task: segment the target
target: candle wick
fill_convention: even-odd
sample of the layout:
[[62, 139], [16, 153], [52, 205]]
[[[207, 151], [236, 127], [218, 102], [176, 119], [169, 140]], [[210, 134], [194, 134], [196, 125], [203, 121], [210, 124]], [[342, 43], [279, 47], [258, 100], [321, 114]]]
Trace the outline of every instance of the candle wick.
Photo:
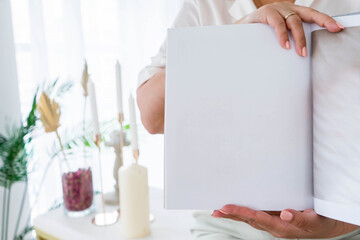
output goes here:
[[138, 149], [134, 149], [133, 152], [133, 156], [136, 162], [137, 165], [138, 162], [139, 154], [139, 150]]

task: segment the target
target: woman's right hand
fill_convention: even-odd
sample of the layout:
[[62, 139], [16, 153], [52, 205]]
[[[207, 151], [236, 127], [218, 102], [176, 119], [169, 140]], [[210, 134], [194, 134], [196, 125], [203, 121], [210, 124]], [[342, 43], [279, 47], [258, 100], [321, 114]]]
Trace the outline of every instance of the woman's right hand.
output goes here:
[[[306, 40], [302, 23], [303, 22], [315, 23], [321, 27], [325, 28], [330, 32], [340, 32], [345, 28], [329, 16], [311, 8], [299, 6], [289, 2], [278, 2], [276, 3], [268, 4], [261, 7], [252, 13], [235, 22], [235, 24], [252, 23], [262, 23], [270, 25], [274, 28], [279, 40], [281, 46], [286, 49], [291, 49], [288, 33], [290, 29], [295, 42], [296, 52], [301, 56], [306, 57], [307, 55]], [[288, 16], [286, 20], [286, 16]]]

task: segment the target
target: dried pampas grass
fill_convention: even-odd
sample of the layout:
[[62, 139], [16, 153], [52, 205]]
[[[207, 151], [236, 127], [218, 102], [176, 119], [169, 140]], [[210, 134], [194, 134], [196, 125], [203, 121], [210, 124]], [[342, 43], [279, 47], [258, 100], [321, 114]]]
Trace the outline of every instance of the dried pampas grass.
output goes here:
[[[83, 133], [85, 136], [85, 124], [86, 108], [86, 104], [88, 93], [88, 83], [89, 79], [88, 66], [86, 60], [85, 61], [82, 77], [81, 82], [81, 83], [83, 90], [84, 99], [83, 116]], [[84, 144], [84, 156], [86, 153], [86, 147]]]
[[46, 133], [55, 132], [61, 148], [61, 150], [63, 154], [64, 159], [66, 162], [69, 169], [70, 169], [70, 167], [67, 160], [62, 142], [60, 137], [58, 133], [58, 129], [60, 125], [59, 123], [61, 112], [59, 105], [55, 100], [51, 100], [44, 91], [38, 101], [37, 108], [40, 114], [40, 118]]
[[81, 84], [83, 88], [84, 92], [84, 96], [87, 97], [88, 95], [88, 91], [87, 86], [89, 78], [88, 67], [86, 60], [85, 63], [83, 71]]
[[61, 113], [59, 106], [59, 105], [56, 101], [52, 100], [52, 102], [45, 92], [43, 92], [41, 96], [37, 105], [38, 110], [40, 113], [40, 119], [43, 124], [46, 133], [47, 132], [56, 132], [59, 126], [59, 121]]

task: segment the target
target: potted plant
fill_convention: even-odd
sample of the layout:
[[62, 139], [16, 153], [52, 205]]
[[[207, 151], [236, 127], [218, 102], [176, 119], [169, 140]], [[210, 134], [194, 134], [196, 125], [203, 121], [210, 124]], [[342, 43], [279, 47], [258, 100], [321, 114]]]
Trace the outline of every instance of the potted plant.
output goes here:
[[[25, 233], [32, 231], [33, 229], [30, 223], [30, 215], [31, 209], [25, 212], [25, 201], [27, 196], [28, 186], [28, 177], [29, 171], [28, 167], [29, 163], [32, 159], [32, 147], [31, 143], [34, 137], [34, 132], [38, 130], [37, 123], [39, 119], [37, 115], [37, 106], [39, 87], [38, 87], [32, 100], [31, 108], [24, 122], [20, 124], [20, 126], [13, 127], [9, 126], [6, 134], [0, 132], [0, 185], [3, 189], [3, 197], [1, 206], [2, 210], [2, 219], [0, 228], [1, 236], [1, 240], [7, 240], [11, 234], [15, 240], [21, 239], [27, 234]], [[60, 97], [72, 87], [72, 82], [67, 82], [58, 86], [58, 80], [55, 80], [51, 85], [47, 86], [43, 85], [42, 88], [46, 91]], [[23, 191], [19, 206], [14, 207], [19, 210], [17, 216], [10, 212], [13, 203], [11, 200], [13, 186], [17, 183], [24, 183]], [[13, 233], [9, 233], [9, 217], [16, 218], [15, 229]], [[22, 229], [20, 229], [20, 223], [24, 217], [25, 218], [26, 226]]]

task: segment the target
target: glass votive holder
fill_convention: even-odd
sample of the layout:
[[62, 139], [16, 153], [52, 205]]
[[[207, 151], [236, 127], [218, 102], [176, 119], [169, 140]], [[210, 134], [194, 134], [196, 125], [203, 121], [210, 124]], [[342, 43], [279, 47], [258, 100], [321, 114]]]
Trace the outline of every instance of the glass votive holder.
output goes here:
[[67, 153], [60, 158], [60, 168], [62, 181], [62, 185], [64, 205], [65, 214], [70, 217], [81, 217], [87, 215], [93, 211], [94, 194], [93, 185], [92, 169], [91, 164], [92, 163], [91, 154], [86, 152], [81, 153]]

